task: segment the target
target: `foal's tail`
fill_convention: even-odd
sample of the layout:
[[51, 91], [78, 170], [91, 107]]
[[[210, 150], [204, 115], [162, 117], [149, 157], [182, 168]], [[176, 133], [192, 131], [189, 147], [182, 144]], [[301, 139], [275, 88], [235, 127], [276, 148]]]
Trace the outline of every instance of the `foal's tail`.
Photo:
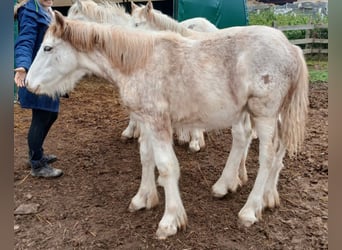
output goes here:
[[297, 73], [294, 78], [291, 86], [289, 90], [282, 106], [281, 115], [281, 124], [280, 135], [284, 144], [288, 150], [290, 156], [296, 155], [300, 147], [304, 140], [306, 123], [309, 102], [308, 93], [309, 82], [308, 71], [302, 50], [297, 46], [294, 45], [298, 55], [297, 59], [298, 61], [298, 68]]

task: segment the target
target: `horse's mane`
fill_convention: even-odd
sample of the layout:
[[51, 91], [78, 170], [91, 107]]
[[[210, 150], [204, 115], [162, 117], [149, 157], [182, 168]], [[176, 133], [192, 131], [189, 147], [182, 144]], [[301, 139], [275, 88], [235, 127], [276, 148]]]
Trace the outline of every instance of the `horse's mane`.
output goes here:
[[[152, 52], [154, 45], [154, 39], [150, 34], [134, 31], [124, 30], [120, 27], [107, 24], [103, 24], [84, 22], [77, 20], [68, 20], [64, 19], [61, 21], [52, 23], [49, 28], [49, 32], [54, 36], [58, 37], [71, 44], [76, 50], [84, 52], [91, 52], [96, 50], [107, 56], [112, 65], [124, 73], [128, 74], [137, 68], [140, 68], [144, 66]], [[56, 18], [61, 18], [58, 14]]]
[[148, 21], [152, 23], [157, 27], [162, 30], [169, 30], [180, 34], [186, 37], [195, 35], [193, 31], [185, 27], [179, 23], [175, 20], [159, 11], [154, 9], [153, 9], [147, 14], [146, 18]]
[[79, 2], [75, 2], [69, 9], [68, 14], [77, 14], [78, 12], [82, 13], [92, 20], [101, 23], [113, 23], [113, 21], [117, 21], [117, 16], [126, 21], [131, 20], [131, 16], [126, 12], [124, 7], [114, 2], [107, 0], [99, 0], [95, 2], [91, 0], [84, 0]]

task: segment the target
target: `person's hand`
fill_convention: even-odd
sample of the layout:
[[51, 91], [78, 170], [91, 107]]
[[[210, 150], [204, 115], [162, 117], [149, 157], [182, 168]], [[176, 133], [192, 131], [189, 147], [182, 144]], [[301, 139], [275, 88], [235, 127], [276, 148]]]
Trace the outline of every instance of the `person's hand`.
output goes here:
[[13, 71], [17, 72], [15, 74], [14, 80], [17, 86], [20, 87], [25, 87], [25, 84], [26, 70], [22, 67], [18, 68], [17, 68]]

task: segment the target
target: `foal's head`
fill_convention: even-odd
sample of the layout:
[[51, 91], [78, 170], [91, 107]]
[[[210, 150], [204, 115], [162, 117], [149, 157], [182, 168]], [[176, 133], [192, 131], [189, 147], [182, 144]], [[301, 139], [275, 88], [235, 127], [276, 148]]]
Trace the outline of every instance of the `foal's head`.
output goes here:
[[73, 89], [76, 83], [86, 74], [91, 73], [99, 75], [103, 77], [112, 77], [113, 71], [124, 74], [129, 74], [136, 70], [144, 67], [147, 61], [153, 52], [154, 46], [154, 38], [151, 34], [133, 29], [124, 28], [109, 24], [102, 24], [77, 20], [71, 20], [62, 16], [59, 12], [55, 11], [55, 22], [51, 24], [47, 31], [43, 42], [33, 62], [27, 75], [27, 79], [28, 89], [38, 94], [46, 94], [52, 96], [65, 93]]
[[68, 14], [68, 18], [73, 19], [103, 23], [109, 23], [124, 26], [128, 26], [133, 27], [134, 25], [132, 17], [126, 12], [124, 7], [114, 2], [108, 0], [104, 0], [95, 2], [91, 0], [76, 0], [74, 4], [69, 8]]
[[131, 2], [131, 7], [132, 11], [131, 14], [136, 27], [152, 30], [166, 30], [178, 33], [184, 36], [190, 36], [194, 33], [189, 29], [182, 25], [172, 18], [165, 14], [164, 14], [158, 10], [154, 9], [151, 0], [149, 0], [145, 6], [139, 6]]
[[31, 91], [37, 94], [45, 94], [53, 97], [64, 94], [73, 89], [77, 81], [81, 79], [87, 72], [79, 66], [80, 59], [78, 50], [62, 37], [69, 36], [72, 32], [71, 28], [69, 24], [72, 20], [66, 21], [60, 12], [55, 11], [55, 17], [54, 21], [50, 26], [46, 33], [40, 48], [29, 70], [26, 78], [27, 88]]

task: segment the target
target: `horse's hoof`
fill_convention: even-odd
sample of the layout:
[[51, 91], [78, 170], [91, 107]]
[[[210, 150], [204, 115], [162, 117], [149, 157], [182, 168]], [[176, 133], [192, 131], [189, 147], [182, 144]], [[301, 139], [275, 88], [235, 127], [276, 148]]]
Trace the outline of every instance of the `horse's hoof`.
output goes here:
[[198, 143], [190, 143], [189, 146], [190, 151], [194, 153], [199, 152], [201, 149]]
[[245, 227], [249, 227], [255, 223], [258, 222], [258, 216], [261, 220], [261, 211], [259, 212], [255, 211], [251, 209], [243, 209], [239, 212], [238, 216], [241, 224], [245, 226]]
[[160, 224], [156, 233], [156, 235], [157, 239], [162, 240], [168, 239], [166, 238], [170, 236], [171, 236], [177, 233], [177, 227], [174, 225], [168, 225], [162, 226]]
[[216, 198], [222, 198], [227, 194], [227, 190], [226, 188], [215, 184], [212, 188], [212, 195]]
[[279, 195], [276, 189], [272, 192], [273, 191], [269, 191], [265, 193], [263, 198], [264, 202], [264, 207], [266, 207], [271, 208], [271, 209], [280, 205], [280, 200]]

